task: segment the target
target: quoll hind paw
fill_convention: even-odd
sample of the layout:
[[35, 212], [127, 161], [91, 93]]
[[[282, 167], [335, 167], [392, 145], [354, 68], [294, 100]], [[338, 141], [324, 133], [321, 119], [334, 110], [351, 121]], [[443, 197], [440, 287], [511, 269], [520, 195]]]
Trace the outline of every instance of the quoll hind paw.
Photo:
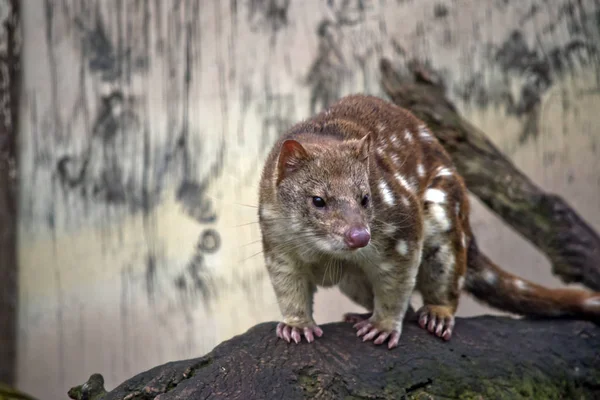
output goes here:
[[289, 343], [293, 340], [297, 345], [302, 339], [303, 335], [308, 343], [314, 342], [314, 336], [320, 337], [324, 334], [320, 327], [316, 325], [304, 327], [303, 328], [295, 327], [290, 326], [282, 322], [277, 325], [276, 332], [278, 337], [285, 340]]
[[454, 315], [448, 307], [442, 306], [422, 306], [417, 313], [419, 317], [418, 322], [421, 328], [428, 330], [431, 333], [445, 340], [450, 340], [454, 326]]
[[369, 319], [372, 315], [372, 313], [345, 313], [343, 317], [344, 322], [352, 323], [355, 324], [362, 321]]
[[377, 324], [369, 319], [366, 319], [356, 323], [353, 327], [357, 330], [357, 337], [363, 337], [363, 342], [373, 340], [374, 344], [380, 345], [387, 341], [388, 341], [388, 348], [391, 349], [398, 346], [401, 334], [399, 330], [385, 330], [378, 327]]

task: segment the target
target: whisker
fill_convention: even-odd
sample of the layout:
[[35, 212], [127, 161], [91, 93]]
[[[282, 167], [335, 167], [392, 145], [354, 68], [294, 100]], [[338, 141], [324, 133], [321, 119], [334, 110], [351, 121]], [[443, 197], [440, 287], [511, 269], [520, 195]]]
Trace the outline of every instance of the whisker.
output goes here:
[[[284, 221], [292, 219], [289, 217], [281, 217], [279, 218], [263, 219], [263, 222]], [[231, 226], [235, 228], [249, 225], [261, 223], [258, 220], [233, 226]]]
[[260, 251], [240, 261], [239, 262], [239, 263], [243, 263], [252, 258], [263, 253], [263, 250]]
[[253, 244], [258, 243], [262, 241], [262, 239], [258, 239], [258, 240], [253, 241], [249, 243], [245, 244], [239, 247], [242, 248], [243, 248]]
[[251, 208], [258, 209], [258, 206], [254, 205], [250, 205], [241, 203], [231, 203], [233, 204], [246, 207]]
[[232, 226], [233, 228], [237, 228], [250, 225], [257, 224], [260, 222], [258, 221], [252, 221], [254, 222], [250, 222], [237, 225]]
[[325, 272], [324, 270], [321, 286], [324, 286], [325, 280], [327, 276], [331, 262], [331, 260], [329, 260], [326, 265], [325, 268]]
[[216, 202], [217, 203], [223, 205], [233, 205], [251, 208], [256, 209], [258, 208], [258, 206], [235, 202], [224, 202], [216, 197], [212, 195], [206, 194], [204, 194], [205, 197]]

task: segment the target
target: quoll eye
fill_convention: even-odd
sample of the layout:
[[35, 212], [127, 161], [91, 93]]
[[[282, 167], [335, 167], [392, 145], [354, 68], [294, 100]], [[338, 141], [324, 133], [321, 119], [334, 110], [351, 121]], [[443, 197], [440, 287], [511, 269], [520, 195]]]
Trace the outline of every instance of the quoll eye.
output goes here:
[[322, 208], [326, 206], [325, 200], [320, 197], [316, 196], [312, 198], [313, 205], [318, 208]]
[[361, 205], [364, 207], [367, 207], [369, 203], [369, 195], [367, 194], [365, 195], [364, 195], [361, 201]]

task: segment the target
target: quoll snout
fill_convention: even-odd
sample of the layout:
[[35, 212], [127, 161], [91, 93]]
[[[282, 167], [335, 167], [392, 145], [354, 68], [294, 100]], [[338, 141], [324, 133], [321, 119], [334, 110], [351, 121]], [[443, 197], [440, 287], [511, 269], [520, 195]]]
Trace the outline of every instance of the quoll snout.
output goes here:
[[350, 249], [356, 249], [364, 247], [368, 245], [371, 237], [369, 230], [363, 226], [352, 226], [346, 231], [345, 236], [345, 242]]

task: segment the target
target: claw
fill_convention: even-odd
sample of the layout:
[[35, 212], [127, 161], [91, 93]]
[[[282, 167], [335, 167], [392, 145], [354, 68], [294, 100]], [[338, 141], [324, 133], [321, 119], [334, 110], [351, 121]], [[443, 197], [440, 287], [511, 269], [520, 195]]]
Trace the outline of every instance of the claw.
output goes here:
[[323, 331], [322, 330], [319, 326], [317, 326], [313, 327], [313, 329], [314, 334], [318, 337], [321, 337], [323, 335]]
[[310, 343], [315, 340], [314, 339], [312, 330], [309, 328], [307, 327], [303, 329], [303, 331], [304, 335], [308, 343]]
[[298, 328], [294, 327], [295, 328], [292, 328], [291, 336], [295, 343], [298, 344], [301, 340], [301, 336], [299, 331]]
[[371, 323], [367, 323], [358, 330], [357, 335], [359, 337], [365, 335], [372, 327]]
[[426, 314], [422, 314], [419, 319], [419, 324], [421, 328], [425, 329], [427, 325], [428, 319], [428, 315]]
[[381, 332], [378, 337], [374, 340], [374, 344], [379, 345], [380, 345], [386, 341], [390, 335], [390, 333], [388, 332]]
[[289, 343], [293, 340], [297, 344], [302, 341], [302, 336], [304, 336], [309, 344], [315, 340], [315, 336], [320, 337], [324, 334], [321, 328], [317, 326], [310, 326], [302, 328], [294, 327], [289, 326], [282, 322], [279, 322], [276, 328], [276, 336], [284, 340]]
[[400, 337], [400, 333], [398, 331], [394, 330], [395, 331], [392, 331], [390, 339], [388, 343], [388, 348], [390, 349], [394, 348], [398, 346]]
[[441, 337], [442, 335], [443, 329], [445, 324], [440, 322], [441, 323], [438, 323], [436, 328], [435, 331], [436, 336]]
[[452, 335], [452, 329], [446, 329], [443, 333], [442, 338], [447, 341], [450, 340], [450, 339]]
[[291, 340], [290, 335], [290, 327], [286, 325], [283, 329], [283, 336], [284, 340], [286, 340], [289, 344]]
[[366, 326], [370, 324], [369, 320], [363, 320], [353, 325], [353, 328], [356, 329], [361, 329]]
[[428, 326], [427, 327], [428, 331], [433, 333], [436, 325], [436, 318], [435, 316], [431, 316], [429, 322]]
[[380, 331], [376, 328], [374, 327], [370, 329], [370, 330], [363, 338], [363, 342], [372, 340]]
[[444, 340], [450, 340], [453, 331], [454, 323], [454, 317], [450, 309], [444, 306], [424, 306], [418, 311], [419, 315], [419, 318], [418, 322], [421, 328], [425, 329]]

